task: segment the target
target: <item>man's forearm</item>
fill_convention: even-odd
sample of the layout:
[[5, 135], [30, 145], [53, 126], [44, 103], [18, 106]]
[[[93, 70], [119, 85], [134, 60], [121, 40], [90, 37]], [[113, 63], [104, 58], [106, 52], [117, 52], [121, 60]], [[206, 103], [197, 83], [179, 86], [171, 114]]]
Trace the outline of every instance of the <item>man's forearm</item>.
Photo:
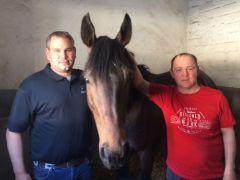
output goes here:
[[9, 154], [12, 164], [15, 175], [18, 174], [25, 174], [26, 172], [24, 164], [23, 149], [22, 135], [19, 133], [12, 132], [7, 129], [6, 134], [7, 146]]
[[136, 64], [135, 69], [133, 83], [135, 88], [139, 90], [139, 91], [147, 96], [149, 95], [149, 85], [150, 83], [148, 81], [144, 80], [144, 79], [138, 67], [137, 66]]
[[234, 172], [235, 166], [236, 148], [236, 141], [235, 137], [234, 128], [232, 127], [230, 128], [223, 128], [221, 129], [222, 131], [224, 147], [225, 159], [225, 173], [232, 172]]

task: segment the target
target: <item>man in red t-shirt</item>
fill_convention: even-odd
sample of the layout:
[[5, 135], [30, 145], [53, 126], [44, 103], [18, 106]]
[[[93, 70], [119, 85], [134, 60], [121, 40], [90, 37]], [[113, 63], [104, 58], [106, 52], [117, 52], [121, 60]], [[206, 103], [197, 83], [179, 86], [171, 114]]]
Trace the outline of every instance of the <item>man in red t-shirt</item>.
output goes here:
[[225, 97], [220, 91], [204, 86], [198, 84], [197, 77], [199, 68], [197, 63], [197, 59], [194, 55], [187, 53], [181, 53], [173, 58], [171, 62], [171, 74], [178, 86], [168, 86], [150, 83], [144, 80], [138, 69], [136, 67], [135, 79], [134, 84], [140, 91], [149, 96], [150, 99], [162, 109], [165, 118], [167, 130], [168, 153], [167, 162], [168, 167], [166, 176], [168, 180], [183, 179], [194, 180], [217, 179], [235, 180], [236, 178], [234, 170], [235, 166], [236, 144], [235, 136], [233, 127], [236, 122], [231, 112], [227, 101]]

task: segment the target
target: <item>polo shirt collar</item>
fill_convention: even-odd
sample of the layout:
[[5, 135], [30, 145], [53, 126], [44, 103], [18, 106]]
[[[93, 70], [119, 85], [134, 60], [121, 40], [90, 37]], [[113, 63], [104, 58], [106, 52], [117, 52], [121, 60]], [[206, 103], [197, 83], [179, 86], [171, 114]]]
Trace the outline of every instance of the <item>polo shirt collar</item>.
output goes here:
[[[44, 72], [51, 78], [56, 81], [60, 81], [67, 78], [64, 77], [59, 75], [52, 70], [49, 63], [48, 63], [44, 69]], [[73, 69], [72, 73], [71, 74], [71, 81], [78, 78], [80, 74], [75, 70]]]
[[79, 78], [80, 76], [80, 71], [75, 69], [73, 69], [71, 75], [71, 81], [72, 81]]

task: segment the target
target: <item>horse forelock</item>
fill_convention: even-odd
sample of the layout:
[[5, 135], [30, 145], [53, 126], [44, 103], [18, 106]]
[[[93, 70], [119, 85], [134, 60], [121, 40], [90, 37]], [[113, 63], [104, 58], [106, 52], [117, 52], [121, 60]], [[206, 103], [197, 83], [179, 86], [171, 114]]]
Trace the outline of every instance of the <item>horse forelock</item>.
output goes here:
[[108, 84], [110, 81], [111, 74], [115, 74], [118, 76], [123, 76], [123, 71], [133, 71], [134, 69], [134, 63], [133, 58], [131, 54], [121, 43], [114, 39], [111, 39], [106, 36], [102, 36], [97, 39], [92, 48], [90, 53], [89, 58], [85, 67], [85, 71], [87, 71], [94, 81], [99, 80], [104, 84]]

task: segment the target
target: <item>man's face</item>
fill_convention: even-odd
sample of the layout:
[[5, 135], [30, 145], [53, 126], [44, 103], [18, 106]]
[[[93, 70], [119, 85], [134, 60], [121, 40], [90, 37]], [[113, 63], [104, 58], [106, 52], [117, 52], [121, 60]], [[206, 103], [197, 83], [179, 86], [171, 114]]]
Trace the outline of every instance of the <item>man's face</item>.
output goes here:
[[198, 69], [196, 64], [192, 58], [193, 57], [186, 55], [182, 55], [184, 56], [179, 56], [174, 60], [173, 67], [171, 72], [172, 76], [176, 82], [177, 86], [181, 89], [190, 90], [197, 85], [197, 81]]
[[71, 42], [68, 38], [53, 36], [50, 41], [49, 48], [46, 48], [45, 51], [47, 58], [48, 59], [52, 70], [56, 73], [60, 75], [65, 77], [71, 74], [71, 71], [73, 67], [75, 60], [76, 54], [76, 50], [74, 46], [72, 46]]

